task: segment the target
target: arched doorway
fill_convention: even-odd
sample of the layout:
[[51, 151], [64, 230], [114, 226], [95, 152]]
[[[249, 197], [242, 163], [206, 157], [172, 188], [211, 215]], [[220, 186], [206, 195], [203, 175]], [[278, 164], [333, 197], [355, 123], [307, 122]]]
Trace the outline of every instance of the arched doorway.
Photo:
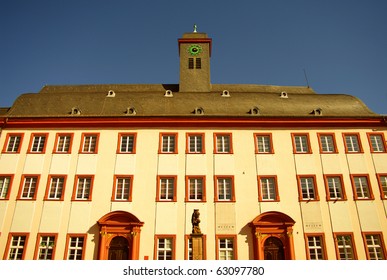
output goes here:
[[131, 213], [123, 211], [115, 211], [105, 215], [97, 221], [100, 228], [99, 257], [100, 260], [125, 260], [134, 260], [139, 259], [139, 249], [141, 228], [144, 223]]
[[109, 247], [108, 259], [111, 260], [128, 260], [129, 258], [129, 244], [128, 240], [124, 237], [120, 236], [115, 236], [111, 241]]
[[293, 226], [296, 222], [287, 215], [283, 213], [274, 211], [270, 211], [261, 214], [252, 221], [250, 225], [253, 229], [254, 241], [254, 255], [255, 259], [264, 260], [264, 259], [281, 260], [291, 260], [295, 258], [294, 254], [293, 235]]
[[284, 247], [282, 242], [279, 238], [275, 237], [270, 237], [265, 240], [264, 245], [264, 259], [267, 260], [284, 260]]

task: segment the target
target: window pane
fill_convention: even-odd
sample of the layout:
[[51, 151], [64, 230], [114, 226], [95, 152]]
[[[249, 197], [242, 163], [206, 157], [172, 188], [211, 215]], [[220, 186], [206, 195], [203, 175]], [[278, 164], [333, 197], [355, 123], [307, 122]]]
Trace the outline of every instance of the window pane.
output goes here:
[[8, 191], [10, 182], [10, 177], [0, 177], [0, 199], [5, 199], [7, 196]]
[[162, 136], [162, 152], [167, 153], [174, 153], [175, 151], [175, 136], [173, 135], [166, 135]]
[[333, 136], [331, 135], [323, 135], [321, 136], [320, 137], [321, 147], [323, 152], [333, 152], [335, 151], [334, 147]]
[[370, 137], [372, 149], [373, 152], [385, 152], [385, 148], [383, 143], [383, 139], [381, 135], [371, 135]]
[[271, 153], [271, 149], [270, 136], [257, 136], [257, 140], [258, 152], [261, 153]]
[[315, 193], [314, 182], [313, 178], [300, 178], [301, 190], [302, 194], [302, 198], [307, 200], [308, 199], [315, 199]]
[[307, 153], [308, 151], [308, 149], [307, 136], [303, 135], [299, 136], [296, 136], [294, 137], [296, 152], [303, 153]]
[[218, 179], [218, 200], [231, 200], [232, 198], [232, 184], [231, 179], [227, 178], [221, 178], [223, 179]]
[[366, 244], [370, 260], [384, 260], [385, 258], [382, 246], [381, 240], [381, 236], [378, 234], [368, 234], [370, 235], [366, 235]]
[[91, 185], [91, 179], [89, 178], [80, 178], [78, 179], [78, 183], [77, 190], [76, 199], [85, 200], [86, 200], [89, 198]]
[[202, 200], [203, 196], [203, 180], [200, 178], [193, 178], [189, 179], [189, 199], [192, 200]]
[[262, 198], [264, 200], [276, 200], [276, 191], [274, 178], [262, 178], [260, 179]]
[[357, 136], [355, 135], [348, 135], [344, 138], [346, 139], [346, 144], [348, 152], [360, 152], [360, 150]]
[[311, 260], [322, 260], [324, 259], [324, 255], [322, 243], [322, 237], [320, 236], [309, 236], [308, 239], [308, 243], [309, 255]]
[[31, 152], [41, 152], [43, 151], [46, 138], [45, 136], [35, 136], [33, 139], [33, 143], [31, 148]]
[[121, 139], [120, 152], [127, 153], [132, 153], [134, 150], [134, 135], [124, 135], [126, 136], [121, 136]]
[[352, 239], [350, 235], [338, 235], [337, 238], [337, 246], [339, 253], [339, 259], [342, 260], [352, 260], [354, 259], [353, 246]]
[[57, 149], [56, 152], [64, 152], [64, 153], [69, 151], [70, 145], [71, 136], [65, 136], [63, 135], [58, 137]]
[[329, 197], [331, 199], [343, 199], [342, 188], [341, 181], [340, 177], [328, 177], [327, 180], [328, 181]]
[[62, 177], [54, 177], [52, 178], [51, 179], [50, 188], [48, 198], [51, 199], [60, 199], [62, 196], [63, 187], [64, 183], [64, 178]]
[[230, 142], [230, 136], [228, 135], [218, 135], [216, 138], [217, 152], [220, 153], [230, 153], [231, 149]]
[[116, 194], [115, 199], [118, 200], [127, 200], [129, 199], [130, 183], [130, 178], [118, 178], [116, 182]]
[[26, 240], [26, 236], [12, 236], [12, 238], [9, 251], [8, 259], [11, 260], [22, 260], [24, 249], [25, 244]]
[[53, 236], [43, 236], [40, 238], [39, 249], [38, 260], [50, 260], [53, 258], [53, 254], [55, 243], [55, 237]]
[[24, 180], [23, 190], [22, 193], [21, 198], [32, 199], [34, 196], [36, 188], [37, 178], [35, 177], [26, 177]]
[[21, 142], [21, 137], [19, 136], [10, 136], [9, 138], [7, 147], [6, 151], [9, 152], [17, 152], [19, 150], [20, 140]]
[[192, 153], [201, 153], [202, 151], [202, 136], [200, 135], [190, 135], [189, 138], [189, 152]]
[[363, 176], [359, 177], [354, 177], [354, 181], [355, 185], [357, 198], [370, 198], [369, 188], [368, 183], [367, 177]]
[[383, 194], [382, 193], [382, 197], [387, 198], [387, 176], [380, 176], [379, 179], [381, 185], [381, 189]]
[[160, 180], [160, 200], [173, 200], [174, 194], [174, 179], [172, 178], [163, 178], [161, 179]]

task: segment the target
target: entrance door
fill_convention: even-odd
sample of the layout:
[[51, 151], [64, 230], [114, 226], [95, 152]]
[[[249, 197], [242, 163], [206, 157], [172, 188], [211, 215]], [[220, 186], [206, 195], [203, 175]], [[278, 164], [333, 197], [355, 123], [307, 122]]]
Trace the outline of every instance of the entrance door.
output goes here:
[[111, 260], [128, 260], [129, 254], [129, 243], [127, 239], [121, 236], [115, 236], [111, 241], [109, 248], [108, 259]]
[[284, 260], [284, 249], [283, 244], [279, 238], [273, 237], [268, 237], [264, 243], [264, 259], [267, 260]]

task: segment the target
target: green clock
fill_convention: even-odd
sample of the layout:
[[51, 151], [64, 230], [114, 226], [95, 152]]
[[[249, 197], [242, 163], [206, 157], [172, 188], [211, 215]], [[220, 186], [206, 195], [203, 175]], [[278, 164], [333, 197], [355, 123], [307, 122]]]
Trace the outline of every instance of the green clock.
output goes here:
[[188, 48], [188, 52], [192, 55], [197, 55], [201, 53], [202, 49], [203, 48], [199, 45], [192, 45]]

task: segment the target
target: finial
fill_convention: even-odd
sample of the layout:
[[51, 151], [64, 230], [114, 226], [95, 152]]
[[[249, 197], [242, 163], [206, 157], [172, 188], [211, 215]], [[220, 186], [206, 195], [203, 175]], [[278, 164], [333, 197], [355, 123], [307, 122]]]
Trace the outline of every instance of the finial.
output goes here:
[[193, 27], [194, 28], [193, 33], [197, 33], [197, 25], [195, 23]]

